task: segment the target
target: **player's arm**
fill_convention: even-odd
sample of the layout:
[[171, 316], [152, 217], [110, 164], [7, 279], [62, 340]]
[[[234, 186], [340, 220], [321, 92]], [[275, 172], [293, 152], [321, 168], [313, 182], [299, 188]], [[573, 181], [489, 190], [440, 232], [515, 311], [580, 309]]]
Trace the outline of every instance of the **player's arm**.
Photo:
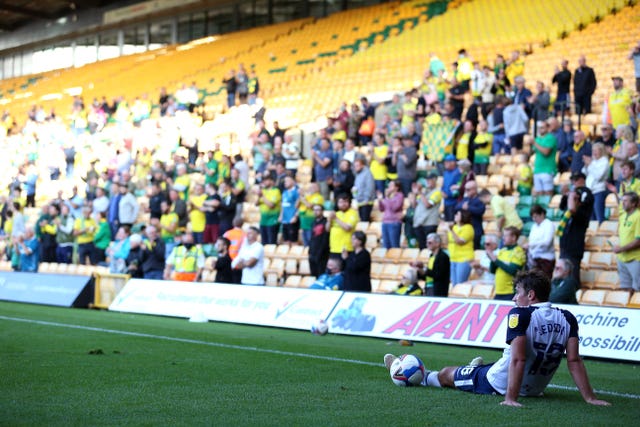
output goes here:
[[587, 403], [598, 406], [610, 406], [609, 402], [597, 399], [597, 398], [590, 384], [585, 366], [579, 354], [579, 341], [577, 337], [571, 337], [568, 341], [566, 351], [568, 369], [573, 379], [583, 398]]
[[520, 391], [524, 375], [524, 371], [526, 363], [526, 335], [520, 335], [513, 339], [510, 344], [511, 348], [510, 362], [508, 376], [508, 381], [507, 390], [505, 396], [505, 400], [500, 404], [502, 405], [519, 407], [523, 405], [517, 402]]

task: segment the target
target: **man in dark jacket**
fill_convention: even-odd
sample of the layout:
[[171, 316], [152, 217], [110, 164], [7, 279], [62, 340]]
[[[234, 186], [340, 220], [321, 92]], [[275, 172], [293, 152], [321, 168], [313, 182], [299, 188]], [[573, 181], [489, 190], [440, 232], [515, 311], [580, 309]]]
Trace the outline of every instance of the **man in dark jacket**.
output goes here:
[[425, 296], [447, 297], [450, 283], [450, 260], [448, 254], [441, 249], [441, 237], [436, 233], [430, 233], [427, 237], [427, 246], [431, 251], [431, 255], [426, 266], [421, 261], [411, 262], [410, 265], [418, 270], [418, 278], [424, 278], [426, 282], [425, 289]]
[[315, 218], [311, 228], [312, 234], [309, 246], [309, 257], [310, 271], [312, 276], [319, 277], [324, 271], [327, 264], [329, 253], [329, 234], [326, 228], [327, 219], [323, 216], [323, 207], [319, 205], [313, 205], [313, 211]]
[[145, 229], [145, 233], [148, 239], [143, 243], [142, 266], [142, 270], [144, 279], [158, 280], [162, 280], [165, 267], [165, 242], [159, 237], [156, 226], [148, 225]]
[[478, 196], [477, 183], [474, 181], [467, 181], [464, 186], [464, 197], [456, 206], [455, 211], [462, 210], [467, 210], [471, 213], [472, 219], [472, 225], [474, 229], [474, 249], [482, 249], [480, 244], [483, 233], [483, 215], [486, 208], [483, 202]]
[[579, 65], [574, 74], [574, 97], [576, 112], [578, 114], [587, 114], [591, 113], [591, 98], [597, 87], [597, 82], [594, 70], [586, 65], [586, 58], [581, 55], [578, 61]]
[[371, 258], [370, 254], [365, 247], [366, 241], [366, 234], [361, 231], [355, 231], [351, 239], [354, 251], [349, 253], [345, 248], [342, 253], [342, 258], [344, 262], [344, 286], [342, 290], [356, 292], [371, 292], [371, 282], [370, 278], [371, 268]]

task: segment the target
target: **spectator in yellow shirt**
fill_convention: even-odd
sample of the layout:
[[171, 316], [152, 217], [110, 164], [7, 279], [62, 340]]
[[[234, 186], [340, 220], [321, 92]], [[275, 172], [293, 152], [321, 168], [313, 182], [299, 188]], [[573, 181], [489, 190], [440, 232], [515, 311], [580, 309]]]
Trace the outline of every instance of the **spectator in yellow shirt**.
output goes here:
[[351, 197], [344, 193], [338, 196], [337, 205], [338, 210], [329, 214], [326, 228], [329, 232], [329, 248], [330, 256], [334, 258], [341, 258], [343, 249], [350, 253], [353, 249], [351, 238], [359, 221], [359, 216], [357, 211], [351, 207]]
[[194, 243], [199, 244], [203, 244], [204, 233], [206, 221], [204, 202], [207, 198], [207, 195], [204, 191], [204, 186], [201, 184], [196, 184], [193, 193], [189, 197], [189, 215], [191, 226], [191, 230], [193, 234]]
[[74, 221], [74, 231], [73, 233], [76, 238], [76, 241], [78, 245], [78, 262], [83, 265], [87, 264], [87, 258], [91, 258], [94, 248], [93, 240], [98, 227], [97, 223], [95, 221], [91, 216], [91, 207], [85, 205], [82, 209], [82, 216]]

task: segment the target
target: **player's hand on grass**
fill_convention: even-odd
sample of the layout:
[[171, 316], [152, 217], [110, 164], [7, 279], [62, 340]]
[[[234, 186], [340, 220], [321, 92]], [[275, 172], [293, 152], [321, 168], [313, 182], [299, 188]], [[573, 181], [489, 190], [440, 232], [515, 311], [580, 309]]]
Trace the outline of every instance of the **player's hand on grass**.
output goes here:
[[594, 398], [592, 399], [588, 399], [586, 402], [592, 405], [599, 406], [611, 406], [611, 403], [606, 401]]
[[524, 406], [520, 403], [514, 400], [507, 399], [501, 402], [500, 401], [500, 405], [507, 406], [517, 407], [521, 407]]

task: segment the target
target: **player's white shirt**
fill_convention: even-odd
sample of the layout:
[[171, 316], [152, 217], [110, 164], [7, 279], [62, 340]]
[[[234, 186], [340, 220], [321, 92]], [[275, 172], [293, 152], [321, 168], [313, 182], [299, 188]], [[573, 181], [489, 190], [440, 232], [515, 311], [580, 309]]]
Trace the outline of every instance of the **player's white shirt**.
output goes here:
[[[570, 312], [557, 308], [551, 307], [551, 303], [546, 302], [527, 307], [516, 307], [510, 311], [508, 318], [507, 345], [517, 336], [526, 335], [527, 339], [526, 348], [526, 362], [522, 384], [520, 391], [520, 396], [539, 396], [550, 382], [562, 359], [569, 338], [578, 336], [577, 320]], [[509, 346], [504, 350], [503, 355], [487, 372], [487, 378], [492, 387], [498, 392], [504, 395], [507, 389], [511, 350]]]

